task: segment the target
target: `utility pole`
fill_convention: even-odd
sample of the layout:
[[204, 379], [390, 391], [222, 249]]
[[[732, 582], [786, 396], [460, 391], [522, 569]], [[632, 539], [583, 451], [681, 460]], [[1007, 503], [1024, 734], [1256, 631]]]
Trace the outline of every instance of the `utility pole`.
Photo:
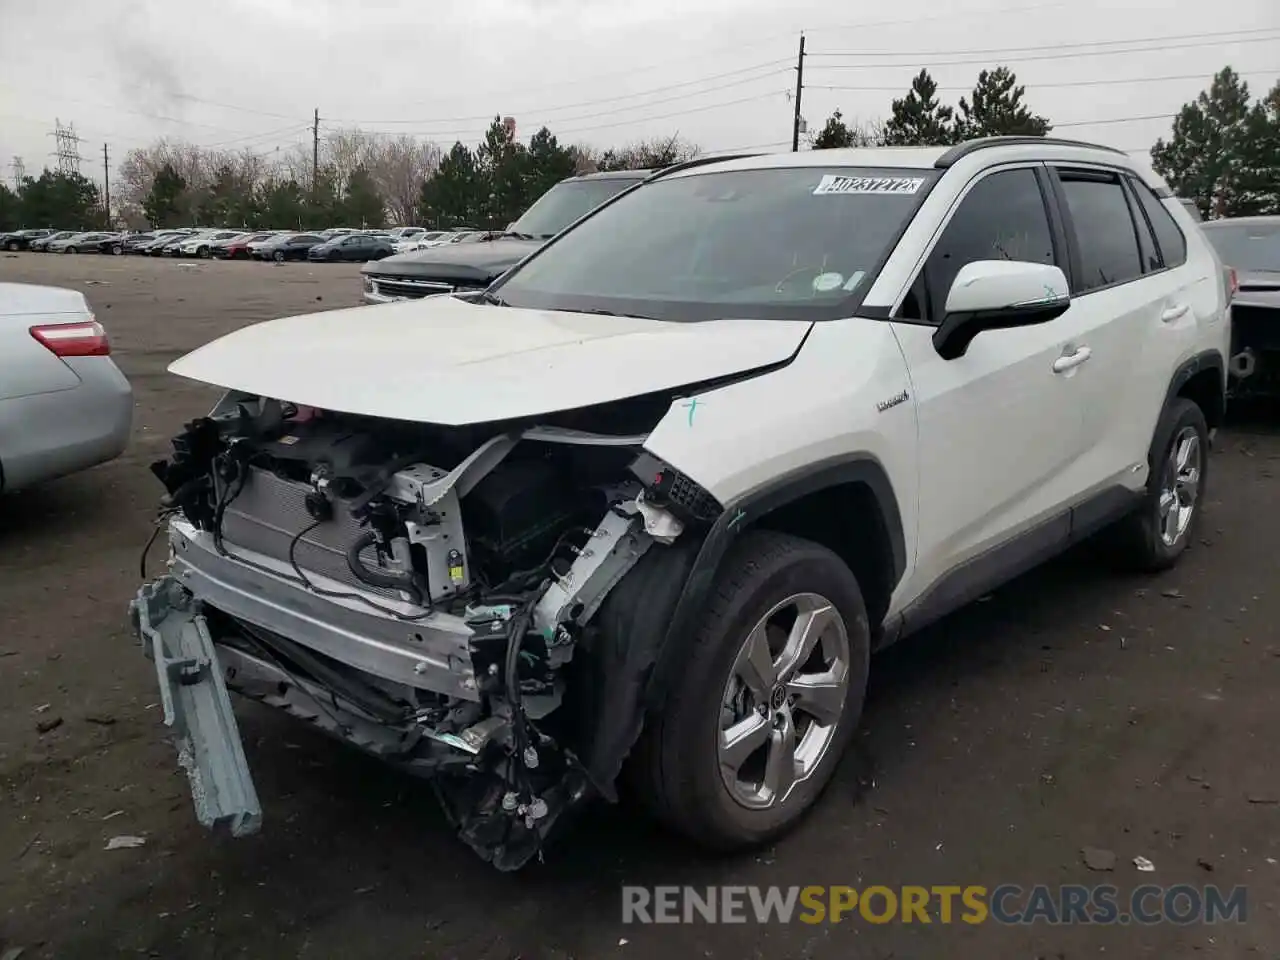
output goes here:
[[313, 192], [318, 188], [318, 154], [319, 132], [319, 123], [318, 106], [314, 112], [313, 135], [313, 166], [312, 189]]
[[109, 181], [109, 163], [108, 144], [104, 142], [102, 151], [103, 155], [104, 189], [104, 204], [105, 224], [108, 230], [111, 226], [110, 190]]
[[805, 54], [805, 35], [801, 33], [799, 43], [799, 49], [797, 65], [797, 76], [795, 96], [795, 105], [793, 123], [792, 152], [797, 152], [799, 148], [799, 139], [803, 120], [801, 112], [803, 85], [803, 74]]

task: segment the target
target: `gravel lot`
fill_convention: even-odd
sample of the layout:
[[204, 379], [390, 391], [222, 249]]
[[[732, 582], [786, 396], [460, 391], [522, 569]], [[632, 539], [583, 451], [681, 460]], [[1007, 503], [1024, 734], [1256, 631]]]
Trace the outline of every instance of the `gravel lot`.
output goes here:
[[[125, 609], [138, 584], [138, 556], [161, 488], [146, 470], [183, 421], [206, 411], [214, 394], [165, 374], [170, 360], [218, 335], [256, 319], [354, 305], [359, 289], [357, 265], [206, 263], [26, 254], [0, 257], [0, 278], [83, 288], [112, 337], [118, 362], [135, 386], [138, 403], [132, 449], [116, 463], [0, 501], [0, 952], [20, 946], [29, 957], [582, 958], [1012, 958], [1280, 956], [1280, 764], [1274, 763], [1280, 674], [1280, 599], [1274, 592], [1280, 536], [1280, 423], [1274, 411], [1254, 411], [1218, 436], [1200, 541], [1179, 569], [1154, 580], [1114, 577], [1089, 550], [1062, 559], [879, 658], [863, 733], [814, 817], [773, 851], [724, 861], [699, 857], [624, 807], [595, 810], [542, 867], [512, 878], [491, 871], [449, 835], [426, 789], [270, 712], [244, 705], [240, 721], [266, 813], [264, 833], [249, 840], [212, 839], [199, 828], [161, 723], [153, 674], [127, 629]], [[1250, 910], [1245, 925], [1073, 927], [913, 924], [623, 926], [620, 913], [621, 884], [1099, 884], [1247, 884]], [[1085, 845], [1115, 852], [1114, 872], [1093, 873], [1081, 862]], [[142, 834], [142, 848], [105, 851], [109, 837]], [[1133, 857], [1150, 858], [1155, 873], [1138, 873]]]

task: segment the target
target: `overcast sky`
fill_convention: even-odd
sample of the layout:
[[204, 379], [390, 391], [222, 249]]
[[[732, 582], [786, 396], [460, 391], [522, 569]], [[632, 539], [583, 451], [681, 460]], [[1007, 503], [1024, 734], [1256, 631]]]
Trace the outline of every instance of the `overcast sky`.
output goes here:
[[882, 119], [920, 67], [929, 67], [948, 103], [960, 98], [982, 67], [1005, 62], [1028, 88], [1027, 101], [1065, 134], [1139, 151], [1169, 130], [1169, 116], [1206, 86], [1213, 72], [1230, 63], [1260, 93], [1280, 79], [1280, 0], [962, 0], [950, 8], [933, 0], [802, 0], [794, 4], [761, 0], [0, 0], [0, 173], [7, 181], [13, 157], [21, 157], [29, 174], [52, 162], [54, 119], [75, 124], [85, 174], [101, 180], [103, 142], [113, 158], [160, 136], [265, 153], [310, 139], [312, 111], [319, 108], [322, 131], [344, 126], [474, 143], [495, 112], [516, 117], [522, 139], [545, 123], [565, 141], [604, 146], [676, 132], [707, 150], [789, 146], [799, 31], [807, 35], [803, 113], [814, 132], [837, 106], [851, 119]]

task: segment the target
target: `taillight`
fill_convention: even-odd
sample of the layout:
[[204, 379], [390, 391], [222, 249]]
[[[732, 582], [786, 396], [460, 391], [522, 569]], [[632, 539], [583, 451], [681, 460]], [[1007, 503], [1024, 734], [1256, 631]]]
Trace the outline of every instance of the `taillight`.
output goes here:
[[30, 332], [35, 339], [56, 355], [63, 358], [97, 356], [106, 356], [110, 354], [110, 346], [104, 327], [95, 320], [91, 319], [87, 321], [39, 325], [31, 327]]

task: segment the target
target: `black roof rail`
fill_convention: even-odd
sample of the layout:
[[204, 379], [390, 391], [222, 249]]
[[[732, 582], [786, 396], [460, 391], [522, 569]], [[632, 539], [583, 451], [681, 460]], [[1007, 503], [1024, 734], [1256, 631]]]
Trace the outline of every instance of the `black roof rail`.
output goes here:
[[1125, 152], [1113, 147], [1075, 140], [1060, 138], [1029, 136], [993, 136], [966, 141], [951, 148], [934, 162], [934, 167], [940, 169], [948, 168], [971, 154], [984, 149], [1001, 146], [1044, 145], [1078, 147], [1097, 150], [1127, 156]]
[[651, 174], [646, 178], [645, 182], [655, 180], [669, 174], [713, 163], [766, 155], [758, 152], [715, 155], [706, 155], [679, 162], [660, 169]]

